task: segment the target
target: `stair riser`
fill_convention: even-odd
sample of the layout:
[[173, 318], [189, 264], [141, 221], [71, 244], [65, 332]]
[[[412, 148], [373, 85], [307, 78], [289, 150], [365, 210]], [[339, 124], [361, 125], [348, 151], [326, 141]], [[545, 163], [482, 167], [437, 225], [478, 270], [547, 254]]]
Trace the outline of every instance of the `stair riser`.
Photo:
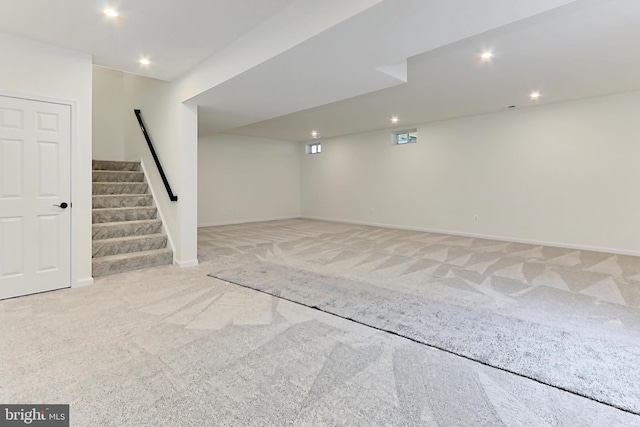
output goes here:
[[167, 253], [143, 256], [133, 256], [130, 258], [120, 260], [113, 262], [103, 258], [95, 258], [92, 263], [93, 272], [92, 273], [94, 277], [98, 277], [138, 269], [170, 264], [172, 263], [173, 259], [171, 252], [167, 252]]
[[108, 170], [131, 171], [141, 171], [140, 162], [131, 162], [109, 161], [94, 161], [92, 162], [93, 170]]
[[135, 207], [153, 207], [153, 199], [151, 195], [134, 195], [130, 196], [122, 195], [103, 195], [101, 196], [93, 196], [92, 205], [93, 209], [106, 208]]
[[92, 257], [95, 258], [120, 254], [160, 249], [167, 248], [167, 236], [152, 236], [147, 238], [123, 242], [108, 242], [94, 241], [92, 247], [93, 245]]
[[140, 220], [155, 219], [157, 214], [157, 208], [128, 208], [126, 209], [110, 209], [102, 211], [100, 210], [94, 210], [92, 214], [93, 222], [94, 224], [111, 222], [134, 221]]
[[92, 227], [92, 238], [95, 240], [124, 237], [138, 235], [143, 235], [160, 233], [162, 227], [161, 222], [159, 220], [142, 224], [136, 223], [126, 224], [108, 224], [110, 223], [94, 224]]
[[93, 183], [93, 195], [107, 195], [130, 194], [147, 194], [148, 190], [148, 185], [145, 183]]
[[93, 182], [144, 182], [144, 175], [142, 172], [128, 171], [92, 171], [92, 178]]

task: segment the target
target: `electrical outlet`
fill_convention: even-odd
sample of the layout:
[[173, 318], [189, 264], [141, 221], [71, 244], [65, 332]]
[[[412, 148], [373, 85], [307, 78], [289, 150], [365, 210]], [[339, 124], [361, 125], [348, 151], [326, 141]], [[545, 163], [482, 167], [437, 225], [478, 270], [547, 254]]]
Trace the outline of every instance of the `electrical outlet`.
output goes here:
[[219, 209], [220, 214], [224, 214], [224, 209], [222, 208]]
[[230, 207], [228, 210], [230, 214], [231, 212], [231, 214], [234, 213], [234, 207]]
[[474, 221], [478, 222], [477, 221], [479, 220], [479, 216], [478, 214], [474, 214], [473, 217]]

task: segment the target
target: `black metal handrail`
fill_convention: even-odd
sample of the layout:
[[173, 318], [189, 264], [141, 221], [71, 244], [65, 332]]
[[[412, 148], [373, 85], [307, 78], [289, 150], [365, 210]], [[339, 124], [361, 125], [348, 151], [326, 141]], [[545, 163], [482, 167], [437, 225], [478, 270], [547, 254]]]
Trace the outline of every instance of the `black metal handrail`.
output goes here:
[[174, 194], [171, 188], [162, 166], [160, 162], [149, 135], [147, 131], [141, 116], [141, 111], [138, 109], [133, 109], [143, 134], [145, 138], [151, 153], [161, 177], [169, 197], [171, 201], [177, 201], [178, 199], [177, 195]]

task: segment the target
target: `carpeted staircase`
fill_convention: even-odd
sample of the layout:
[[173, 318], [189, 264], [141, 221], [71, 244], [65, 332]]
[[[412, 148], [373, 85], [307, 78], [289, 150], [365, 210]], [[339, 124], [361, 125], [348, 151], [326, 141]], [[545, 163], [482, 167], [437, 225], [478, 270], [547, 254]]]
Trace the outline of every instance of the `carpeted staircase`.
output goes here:
[[93, 160], [93, 198], [92, 253], [93, 276], [97, 277], [142, 268], [168, 264], [172, 263], [173, 257], [171, 249], [167, 247], [167, 236], [163, 233], [163, 228], [139, 162], [101, 161]]

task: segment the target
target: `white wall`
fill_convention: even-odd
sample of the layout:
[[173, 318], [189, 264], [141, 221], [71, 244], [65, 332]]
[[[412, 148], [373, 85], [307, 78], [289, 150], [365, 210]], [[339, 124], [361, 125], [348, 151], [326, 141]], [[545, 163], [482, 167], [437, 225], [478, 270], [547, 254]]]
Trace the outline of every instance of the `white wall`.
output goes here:
[[640, 122], [637, 118], [640, 107], [640, 91], [610, 96], [418, 125], [419, 143], [402, 146], [391, 145], [391, 131], [374, 132], [324, 140], [322, 155], [305, 155], [301, 146], [302, 216], [430, 230], [436, 230], [566, 246], [593, 248], [615, 252], [640, 254]]
[[[129, 74], [125, 74], [124, 90], [127, 98], [125, 105], [125, 157], [130, 160], [141, 159], [146, 167], [150, 184], [155, 191], [158, 207], [162, 214], [167, 233], [175, 250], [174, 255], [174, 264], [183, 267], [197, 265], [197, 211], [198, 119], [198, 111], [197, 106], [185, 104], [185, 87], [189, 85], [189, 79], [179, 79], [171, 83]], [[178, 197], [178, 202], [170, 202], [161, 180], [132, 111], [134, 108], [142, 110], [142, 115], [173, 191]]]
[[125, 159], [125, 120], [124, 73], [103, 67], [93, 66], [93, 130], [92, 134], [93, 146], [93, 160], [112, 160], [121, 161]]
[[220, 134], [215, 136], [203, 137], [199, 140], [198, 195], [198, 225], [205, 226], [300, 217], [300, 164], [299, 143], [233, 135]]
[[123, 77], [123, 83], [124, 115], [123, 119], [125, 136], [124, 155], [125, 159], [131, 161], [142, 161], [148, 182], [153, 192], [155, 201], [161, 215], [164, 227], [174, 251], [174, 261], [179, 260], [177, 240], [180, 233], [178, 226], [178, 203], [170, 200], [136, 117], [133, 109], [140, 109], [147, 129], [173, 192], [180, 197], [178, 185], [180, 177], [175, 171], [178, 167], [179, 157], [171, 152], [175, 149], [179, 149], [179, 144], [175, 144], [175, 140], [168, 136], [173, 134], [172, 123], [177, 119], [171, 104], [170, 86], [168, 82], [126, 73], [122, 73]]
[[56, 47], [18, 37], [0, 33], [0, 57], [2, 61], [0, 68], [0, 93], [32, 99], [69, 103], [72, 107], [72, 219], [72, 286], [91, 285], [91, 191], [92, 127], [92, 60], [90, 55]]

